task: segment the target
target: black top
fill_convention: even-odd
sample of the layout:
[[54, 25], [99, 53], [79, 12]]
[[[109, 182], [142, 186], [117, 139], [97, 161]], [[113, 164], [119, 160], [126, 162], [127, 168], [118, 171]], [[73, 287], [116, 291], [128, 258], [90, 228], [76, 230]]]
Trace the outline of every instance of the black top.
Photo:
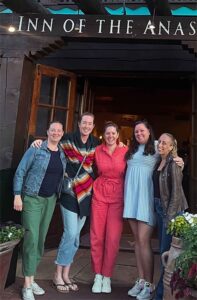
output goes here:
[[49, 197], [53, 195], [53, 194], [57, 192], [57, 188], [61, 179], [63, 172], [63, 168], [62, 163], [60, 158], [60, 154], [59, 150], [57, 151], [51, 151], [49, 148], [48, 150], [50, 151], [51, 155], [49, 163], [46, 171], [45, 176], [42, 182], [38, 195], [42, 197]]
[[160, 198], [160, 194], [159, 181], [160, 171], [156, 169], [153, 171], [153, 180], [154, 194], [154, 198]]

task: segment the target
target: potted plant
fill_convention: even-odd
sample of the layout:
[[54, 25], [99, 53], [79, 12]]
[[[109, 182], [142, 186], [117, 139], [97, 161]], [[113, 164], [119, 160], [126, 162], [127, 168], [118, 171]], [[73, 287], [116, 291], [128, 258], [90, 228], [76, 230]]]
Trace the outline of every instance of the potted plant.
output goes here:
[[182, 240], [182, 251], [179, 256], [175, 260], [175, 266], [170, 282], [171, 291], [173, 295], [174, 299], [197, 299], [197, 213], [196, 215], [188, 213], [184, 213], [183, 215], [177, 217], [170, 222], [168, 228], [168, 232], [174, 235], [179, 236]]
[[0, 282], [0, 294], [1, 294], [5, 286], [5, 284], [10, 265], [10, 263], [12, 256], [13, 250], [15, 247], [17, 245], [24, 235], [24, 228], [20, 225], [9, 222], [9, 223], [0, 225], [0, 259], [1, 263]]

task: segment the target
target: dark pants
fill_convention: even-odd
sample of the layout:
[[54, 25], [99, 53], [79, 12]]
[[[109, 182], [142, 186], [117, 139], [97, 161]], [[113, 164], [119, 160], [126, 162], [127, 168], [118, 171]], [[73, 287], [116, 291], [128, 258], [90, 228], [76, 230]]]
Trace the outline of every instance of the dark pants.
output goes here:
[[[157, 221], [158, 230], [159, 240], [159, 244], [160, 254], [161, 256], [164, 252], [169, 250], [172, 238], [172, 236], [166, 232], [167, 229], [165, 225], [164, 218], [164, 214], [163, 209], [161, 204], [161, 200], [159, 198], [155, 198], [154, 201], [155, 208]], [[162, 300], [163, 298], [163, 282], [164, 268], [161, 263], [161, 275], [158, 283], [156, 289], [156, 293], [155, 300]]]

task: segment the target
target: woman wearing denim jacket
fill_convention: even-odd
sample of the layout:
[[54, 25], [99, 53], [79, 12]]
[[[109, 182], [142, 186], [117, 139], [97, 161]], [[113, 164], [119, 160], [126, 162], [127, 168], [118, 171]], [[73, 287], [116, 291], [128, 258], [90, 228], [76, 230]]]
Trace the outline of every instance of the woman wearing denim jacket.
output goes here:
[[[78, 176], [73, 181], [73, 192], [70, 193], [62, 191], [60, 199], [60, 206], [64, 229], [60, 243], [58, 248], [56, 260], [55, 259], [56, 269], [53, 281], [53, 286], [58, 292], [65, 293], [69, 292], [69, 290], [74, 291], [79, 291], [78, 285], [70, 278], [70, 268], [79, 246], [80, 233], [90, 212], [90, 206], [92, 195], [92, 189], [93, 181], [95, 177], [93, 169], [95, 148], [99, 144], [99, 140], [91, 134], [94, 127], [94, 115], [89, 112], [85, 112], [80, 117], [78, 123], [78, 128], [75, 132], [65, 133], [61, 141], [61, 145], [67, 160], [66, 172], [69, 178], [74, 178], [82, 162], [82, 166]], [[42, 140], [35, 140], [31, 146], [38, 147], [42, 144]]]
[[[159, 238], [160, 254], [164, 253], [165, 251], [169, 250], [171, 242], [171, 235], [166, 233], [167, 226], [170, 220], [174, 218], [178, 214], [182, 212], [188, 208], [187, 202], [183, 191], [182, 184], [182, 172], [180, 167], [174, 162], [173, 158], [177, 156], [177, 143], [175, 139], [172, 134], [167, 133], [163, 133], [160, 137], [158, 141], [157, 147], [160, 158], [158, 162], [155, 167], [153, 174], [154, 198], [154, 202], [156, 214], [158, 228], [159, 234]], [[162, 268], [161, 276], [158, 284], [156, 290], [156, 295], [155, 300], [163, 300], [163, 275], [164, 269]]]
[[24, 286], [22, 290], [22, 294], [23, 300], [34, 300], [34, 295], [43, 295], [45, 292], [34, 280], [35, 273], [44, 251], [44, 244], [46, 236], [55, 206], [57, 197], [61, 191], [63, 177], [66, 166], [65, 156], [61, 148], [58, 144], [63, 135], [63, 127], [61, 123], [52, 121], [47, 132], [48, 138], [39, 149], [30, 147], [25, 153], [16, 171], [14, 178], [14, 209], [18, 211], [22, 211], [22, 224], [26, 231], [24, 236], [22, 257], [23, 263], [23, 272], [25, 279]]

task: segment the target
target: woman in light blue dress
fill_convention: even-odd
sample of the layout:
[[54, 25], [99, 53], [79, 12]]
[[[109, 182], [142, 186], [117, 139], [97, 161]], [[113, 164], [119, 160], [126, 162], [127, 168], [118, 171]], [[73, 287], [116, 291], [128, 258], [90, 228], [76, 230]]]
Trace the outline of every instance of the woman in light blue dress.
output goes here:
[[[127, 163], [127, 168], [125, 180], [124, 195], [124, 208], [123, 217], [128, 219], [131, 228], [135, 239], [135, 251], [138, 274], [138, 278], [135, 284], [128, 292], [129, 296], [135, 297], [139, 300], [146, 300], [153, 299], [153, 296], [155, 288], [153, 284], [153, 277], [154, 263], [153, 254], [151, 246], [151, 238], [156, 219], [155, 220], [154, 204], [153, 185], [152, 176], [154, 167], [158, 159], [158, 154], [156, 151], [156, 144], [153, 132], [151, 127], [146, 120], [135, 122], [132, 143], [126, 155]], [[175, 161], [179, 166], [183, 166], [183, 161], [180, 157], [176, 157]]]
[[152, 298], [154, 288], [153, 283], [153, 255], [151, 245], [151, 238], [155, 222], [153, 188], [152, 175], [155, 164], [157, 160], [157, 156], [155, 148], [155, 143], [153, 131], [147, 121], [137, 121], [134, 127], [132, 144], [126, 156], [127, 162], [127, 169], [125, 181], [124, 198], [124, 208], [123, 217], [128, 219], [131, 228], [135, 239], [135, 251], [138, 273], [138, 278], [133, 288], [128, 291], [128, 296], [136, 297], [140, 300], [144, 299], [148, 300]]

